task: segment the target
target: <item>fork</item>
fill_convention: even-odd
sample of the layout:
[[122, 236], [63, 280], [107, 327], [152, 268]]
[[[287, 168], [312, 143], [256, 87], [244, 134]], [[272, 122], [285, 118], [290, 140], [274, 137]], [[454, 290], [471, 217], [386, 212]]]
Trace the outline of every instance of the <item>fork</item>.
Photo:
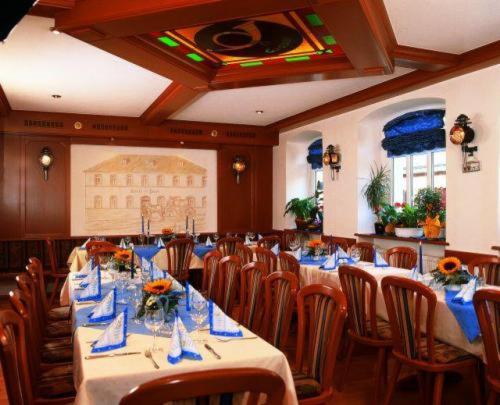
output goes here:
[[145, 357], [150, 359], [151, 360], [153, 364], [156, 369], [159, 369], [159, 365], [156, 362], [152, 356], [150, 349], [146, 349], [145, 354], [144, 352]]

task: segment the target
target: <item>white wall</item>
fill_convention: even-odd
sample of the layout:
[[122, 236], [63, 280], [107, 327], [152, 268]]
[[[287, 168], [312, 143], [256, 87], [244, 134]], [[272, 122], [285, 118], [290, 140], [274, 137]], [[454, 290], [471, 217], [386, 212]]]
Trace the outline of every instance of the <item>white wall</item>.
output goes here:
[[445, 126], [447, 133], [460, 113], [467, 114], [471, 119], [476, 135], [475, 145], [479, 147], [478, 157], [481, 162], [481, 171], [476, 173], [461, 173], [461, 149], [447, 141], [447, 240], [450, 244], [449, 249], [476, 252], [492, 253], [491, 246], [500, 244], [500, 65], [491, 67], [421, 89], [281, 134], [279, 146], [275, 148], [274, 173], [286, 173], [280, 177], [276, 176], [273, 226], [277, 229], [284, 228], [283, 220], [276, 214], [283, 211], [283, 202], [287, 194], [287, 140], [309, 131], [322, 132], [324, 148], [330, 144], [339, 145], [342, 153], [342, 167], [339, 180], [332, 181], [325, 171], [324, 232], [351, 238], [356, 231], [371, 231], [370, 225], [373, 220], [360, 193], [368, 175], [369, 168], [372, 162], [386, 162], [385, 153], [380, 146], [383, 124], [403, 112], [444, 103], [446, 109]]

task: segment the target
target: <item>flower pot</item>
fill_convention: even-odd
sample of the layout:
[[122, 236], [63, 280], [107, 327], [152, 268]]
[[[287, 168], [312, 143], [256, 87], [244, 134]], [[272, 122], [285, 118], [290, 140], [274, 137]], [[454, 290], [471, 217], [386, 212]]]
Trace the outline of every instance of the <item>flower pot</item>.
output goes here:
[[383, 235], [385, 231], [385, 228], [383, 224], [378, 222], [374, 224], [375, 230], [375, 234], [379, 235]]
[[423, 236], [423, 232], [422, 228], [400, 228], [396, 227], [395, 232], [397, 237], [412, 238], [419, 238]]
[[385, 233], [389, 235], [394, 235], [395, 233], [395, 225], [391, 223], [390, 223], [385, 226]]
[[296, 218], [295, 220], [296, 228], [299, 230], [303, 230], [307, 229], [308, 224], [309, 226], [310, 220], [306, 220], [302, 218]]
[[423, 227], [425, 237], [429, 239], [435, 239], [439, 238], [441, 229], [439, 218], [437, 215], [435, 218], [427, 217], [425, 221], [425, 225]]

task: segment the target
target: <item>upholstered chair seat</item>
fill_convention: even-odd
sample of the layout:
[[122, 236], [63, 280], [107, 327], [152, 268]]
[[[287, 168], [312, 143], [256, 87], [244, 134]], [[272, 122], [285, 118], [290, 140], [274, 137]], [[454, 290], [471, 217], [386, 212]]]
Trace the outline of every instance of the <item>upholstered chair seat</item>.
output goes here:
[[72, 397], [76, 395], [73, 379], [73, 369], [71, 365], [60, 366], [52, 367], [46, 371], [42, 372], [39, 378], [36, 390], [36, 396], [45, 399], [54, 399]]
[[70, 306], [64, 306], [60, 307], [54, 308], [48, 311], [48, 317], [49, 321], [56, 321], [65, 320], [69, 319], [70, 313]]
[[302, 400], [319, 396], [322, 390], [321, 384], [316, 380], [310, 377], [305, 374], [294, 371], [292, 373], [297, 396], [298, 400]]
[[72, 332], [72, 328], [71, 324], [67, 321], [56, 321], [48, 324], [45, 330], [47, 338], [57, 338], [71, 336]]

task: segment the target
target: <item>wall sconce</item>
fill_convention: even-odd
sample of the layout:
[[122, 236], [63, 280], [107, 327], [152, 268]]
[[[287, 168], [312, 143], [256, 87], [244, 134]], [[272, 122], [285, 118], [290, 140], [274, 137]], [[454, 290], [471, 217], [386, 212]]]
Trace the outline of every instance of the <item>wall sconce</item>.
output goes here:
[[341, 156], [340, 151], [338, 146], [328, 145], [323, 155], [323, 162], [324, 166], [328, 166], [330, 169], [331, 180], [335, 180], [335, 173], [338, 179], [338, 174], [341, 167]]
[[42, 168], [44, 179], [46, 182], [48, 179], [48, 172], [49, 168], [53, 163], [54, 159], [53, 155], [51, 151], [48, 147], [44, 147], [41, 151], [38, 159], [40, 164]]
[[233, 161], [232, 168], [235, 175], [237, 184], [241, 183], [240, 182], [240, 174], [244, 172], [246, 169], [246, 163], [243, 157], [239, 156], [236, 156]]
[[462, 153], [462, 170], [464, 173], [478, 171], [480, 170], [480, 163], [473, 153], [478, 151], [478, 146], [470, 147], [467, 145], [474, 140], [475, 134], [474, 130], [469, 126], [471, 123], [470, 119], [464, 114], [460, 114], [455, 121], [454, 125], [450, 131], [450, 141], [454, 144], [461, 145]]

